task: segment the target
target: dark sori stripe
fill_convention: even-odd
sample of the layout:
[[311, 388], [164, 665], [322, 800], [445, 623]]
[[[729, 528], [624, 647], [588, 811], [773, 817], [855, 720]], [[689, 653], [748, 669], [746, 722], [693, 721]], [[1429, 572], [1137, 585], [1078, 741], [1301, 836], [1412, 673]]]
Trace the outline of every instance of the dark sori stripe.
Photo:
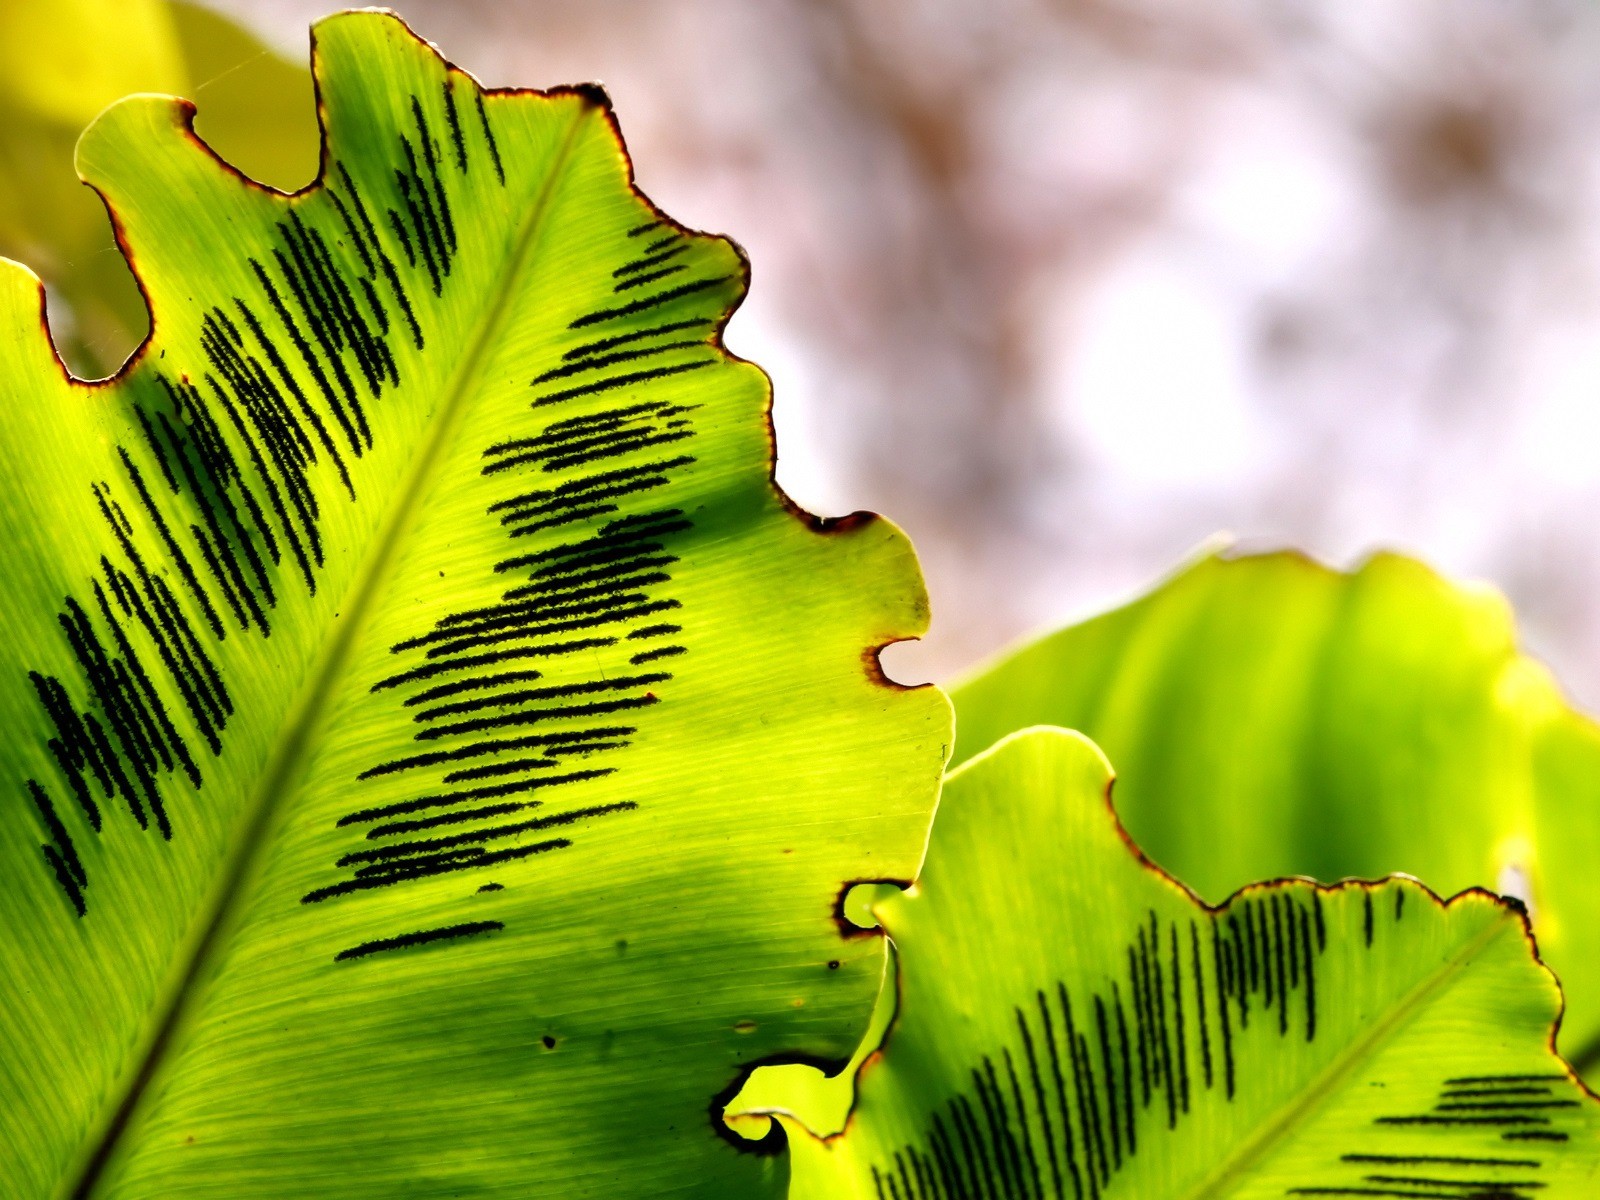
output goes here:
[[[547, 827], [629, 811], [633, 801], [580, 808], [510, 825], [486, 824], [513, 811], [513, 805], [475, 805], [486, 797], [570, 788], [614, 773], [609, 765], [562, 772], [559, 755], [570, 750], [598, 762], [631, 746], [636, 727], [603, 719], [609, 714], [653, 705], [673, 673], [661, 670], [547, 682], [543, 663], [568, 661], [567, 654], [679, 631], [655, 618], [678, 602], [660, 593], [679, 559], [670, 542], [693, 526], [680, 510], [666, 506], [617, 517], [615, 504], [593, 513], [593, 498], [635, 496], [643, 504], [695, 462], [691, 455], [652, 458], [662, 430], [687, 440], [686, 406], [637, 402], [553, 421], [536, 437], [492, 445], [484, 451], [484, 475], [505, 475], [518, 490], [526, 472], [557, 477], [544, 489], [517, 492], [489, 507], [513, 540], [527, 535], [527, 515], [543, 514], [545, 527], [574, 526], [574, 530], [498, 565], [515, 580], [498, 603], [447, 613], [427, 632], [393, 647], [413, 663], [375, 682], [373, 691], [394, 691], [417, 725], [417, 742], [445, 742], [447, 746], [369, 766], [362, 777], [424, 773], [420, 796], [349, 813], [338, 824], [368, 826], [368, 840], [447, 827], [452, 833], [344, 855], [335, 868], [356, 871], [355, 877], [307, 893], [308, 904], [407, 880], [481, 868], [504, 860], [507, 851], [489, 852], [491, 843]], [[678, 645], [645, 652], [647, 661], [674, 659], [686, 651]], [[360, 875], [375, 857], [386, 865], [378, 875]], [[538, 731], [509, 739], [504, 732], [522, 727]], [[393, 820], [410, 812], [429, 814], [414, 820]]]
[[[1374, 1125], [1449, 1141], [1440, 1148], [1455, 1151], [1470, 1143], [1479, 1149], [1473, 1154], [1385, 1155], [1352, 1152], [1343, 1155], [1340, 1162], [1363, 1172], [1351, 1182], [1318, 1180], [1315, 1184], [1293, 1189], [1293, 1194], [1355, 1194], [1355, 1190], [1402, 1184], [1418, 1191], [1427, 1186], [1451, 1194], [1516, 1197], [1548, 1185], [1527, 1176], [1543, 1167], [1543, 1159], [1505, 1156], [1506, 1149], [1543, 1144], [1555, 1148], [1582, 1134], [1582, 1124], [1560, 1127], [1585, 1104], [1569, 1075], [1553, 1073], [1449, 1077], [1438, 1085], [1434, 1104], [1425, 1110], [1380, 1114], [1374, 1118]], [[1395, 920], [1402, 919], [1403, 905], [1397, 900], [1394, 906]], [[1389, 1194], [1379, 1189], [1363, 1194]]]
[[217, 659], [217, 644], [240, 632], [269, 637], [280, 594], [298, 585], [314, 595], [326, 552], [315, 472], [326, 464], [351, 500], [356, 496], [349, 465], [374, 447], [370, 409], [402, 381], [391, 338], [404, 337], [423, 348], [425, 312], [416, 299], [419, 269], [425, 289], [442, 296], [458, 251], [461, 179], [481, 163], [504, 185], [504, 167], [486, 106], [471, 81], [450, 71], [439, 95], [413, 97], [387, 167], [365, 171], [331, 160], [319, 188], [288, 202], [269, 239], [240, 257], [251, 287], [191, 314], [200, 356], [179, 364], [162, 352], [127, 378], [135, 423], [115, 452], [119, 473], [92, 485], [91, 497], [110, 542], [96, 574], [61, 602], [59, 621], [70, 669], [61, 675], [27, 672], [45, 725], [44, 746], [56, 770], [24, 781], [44, 835], [41, 864], [78, 917], [90, 913], [92, 888], [78, 840], [101, 834], [122, 809], [138, 827], [172, 839], [183, 814], [167, 812], [173, 777], [200, 789], [204, 758], [221, 754], [235, 699]]
[[[597, 804], [570, 801], [590, 782], [611, 776], [638, 732], [637, 715], [658, 703], [689, 651], [682, 637], [681, 606], [670, 590], [692, 519], [663, 496], [693, 470], [696, 406], [651, 394], [682, 395], [675, 378], [719, 363], [706, 294], [727, 282], [719, 276], [640, 296], [632, 289], [652, 272], [606, 268], [613, 292], [630, 298], [571, 320], [572, 342], [534, 374], [530, 408], [548, 416], [538, 432], [485, 446], [481, 476], [504, 482], [503, 494], [486, 507], [511, 548], [494, 569], [507, 580], [499, 600], [445, 613], [430, 628], [392, 646], [397, 665], [370, 686], [392, 696], [416, 726], [412, 739], [424, 748], [369, 765], [359, 777], [416, 780], [409, 795], [357, 807], [336, 820], [362, 840], [333, 862], [334, 878], [303, 896], [307, 905], [491, 867], [571, 845], [569, 837], [529, 841], [548, 828], [586, 823], [636, 809], [634, 799]], [[447, 111], [448, 142], [432, 145], [422, 125], [410, 137], [406, 168], [427, 177], [404, 190], [415, 208], [392, 214], [428, 280], [446, 281], [453, 235], [448, 201], [422, 185], [449, 164], [467, 109]], [[1004, 1135], [1005, 1086], [986, 1089], [987, 1115], [967, 1135], [982, 1138], [990, 1169], [1018, 1178], [1034, 1147], [1014, 1145]], [[947, 1156], [909, 1158], [896, 1166], [895, 1188], [924, 1189], [953, 1165]], [[674, 251], [656, 262], [686, 263], [690, 241], [673, 232]], [[665, 252], [629, 245], [627, 263]], [[621, 655], [602, 668], [596, 655], [611, 649]]]
[[335, 957], [335, 961], [346, 961], [385, 951], [397, 950], [443, 940], [457, 939], [504, 929], [503, 923], [491, 920], [472, 922], [411, 933], [365, 942], [340, 952]]
[[[1152, 912], [1139, 924], [1126, 949], [1126, 976], [1078, 993], [1060, 981], [1014, 1009], [1015, 1039], [980, 1057], [965, 1087], [930, 1113], [921, 1142], [902, 1145], [870, 1168], [879, 1195], [956, 1200], [1021, 1197], [1100, 1200], [1128, 1164], [1188, 1117], [1206, 1096], [1225, 1105], [1251, 1085], [1234, 1058], [1247, 1037], [1311, 1043], [1317, 1039], [1322, 960], [1329, 941], [1322, 896], [1313, 889], [1297, 887], [1244, 896], [1204, 918], [1165, 923]], [[1326, 1176], [1287, 1190], [1290, 1195], [1354, 1196], [1453, 1195], [1514, 1196], [1545, 1186], [1534, 1179], [1544, 1160], [1507, 1151], [1560, 1147], [1579, 1133], [1574, 1114], [1582, 1105], [1565, 1074], [1454, 1076], [1441, 1082], [1432, 1108], [1375, 1115], [1372, 1136], [1380, 1140], [1385, 1129], [1408, 1138], [1403, 1153], [1348, 1152], [1329, 1165]], [[1364, 891], [1349, 932], [1354, 946], [1365, 948], [1374, 935], [1372, 894]], [[1416, 1154], [1418, 1136], [1440, 1138], [1440, 1153]], [[1388, 914], [1404, 914], [1404, 902], [1387, 896]]]

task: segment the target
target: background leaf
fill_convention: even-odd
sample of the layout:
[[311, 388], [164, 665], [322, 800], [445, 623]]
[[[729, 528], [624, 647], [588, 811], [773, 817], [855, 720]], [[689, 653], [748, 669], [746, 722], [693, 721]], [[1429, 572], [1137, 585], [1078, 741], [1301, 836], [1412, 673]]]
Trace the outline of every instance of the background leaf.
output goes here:
[[74, 147], [83, 128], [106, 106], [128, 94], [147, 92], [191, 95], [202, 102], [196, 132], [247, 175], [285, 191], [302, 186], [316, 173], [315, 112], [309, 76], [224, 17], [197, 5], [159, 0], [60, 0], [46, 5], [20, 0], [0, 1], [0, 216], [0, 254], [32, 263], [53, 293], [52, 324], [60, 350], [74, 370], [89, 376], [109, 373], [131, 352], [148, 327], [145, 303], [115, 241], [102, 201], [72, 172]]
[[1294, 554], [1202, 558], [1148, 596], [1118, 610], [1026, 645], [974, 674], [954, 690], [959, 716], [956, 761], [967, 759], [1008, 732], [1041, 722], [1077, 729], [1098, 742], [1118, 768], [1118, 812], [1134, 838], [1158, 862], [1213, 903], [1256, 879], [1301, 874], [1326, 881], [1409, 872], [1445, 896], [1478, 885], [1527, 901], [1542, 955], [1561, 979], [1568, 1000], [1560, 1041], [1564, 1052], [1587, 1067], [1600, 1044], [1600, 894], [1591, 867], [1600, 857], [1600, 730], [1566, 705], [1544, 668], [1519, 653], [1508, 605], [1490, 588], [1455, 586], [1414, 561], [1382, 554], [1351, 574], [1332, 571]]
[[1300, 1196], [1587, 1196], [1600, 1175], [1600, 1111], [1549, 1048], [1560, 992], [1535, 960], [1520, 916], [1483, 892], [1444, 903], [1409, 879], [1321, 888], [1303, 881], [1252, 886], [1211, 910], [1137, 854], [1107, 804], [1110, 767], [1081, 735], [1046, 728], [1015, 735], [950, 776], [918, 885], [877, 907], [900, 956], [900, 1012], [880, 1055], [864, 1068], [859, 1102], [843, 1135], [823, 1141], [792, 1125], [797, 1197], [954, 1200], [958, 1197], [1160, 1197], [1166, 1200]]
[[731, 244], [674, 226], [637, 195], [604, 96], [595, 89], [484, 92], [391, 17], [367, 12], [320, 23], [315, 66], [327, 123], [321, 180], [292, 198], [249, 184], [194, 136], [187, 103], [142, 96], [107, 109], [79, 144], [78, 166], [114, 209], [151, 301], [155, 336], [116, 381], [90, 388], [64, 378], [41, 331], [38, 281], [13, 265], [0, 272], [0, 373], [13, 391], [0, 428], [0, 535], [8, 549], [0, 671], [6, 804], [0, 838], [0, 1194], [116, 1197], [738, 1195], [781, 1193], [784, 1166], [721, 1137], [712, 1116], [749, 1064], [780, 1054], [842, 1062], [860, 1036], [882, 970], [881, 942], [841, 939], [832, 909], [847, 880], [913, 871], [949, 741], [949, 705], [935, 689], [897, 689], [877, 670], [877, 648], [923, 630], [927, 613], [913, 554], [898, 530], [866, 515], [824, 523], [797, 512], [774, 487], [766, 377], [722, 350], [720, 328], [745, 289], [745, 263]]

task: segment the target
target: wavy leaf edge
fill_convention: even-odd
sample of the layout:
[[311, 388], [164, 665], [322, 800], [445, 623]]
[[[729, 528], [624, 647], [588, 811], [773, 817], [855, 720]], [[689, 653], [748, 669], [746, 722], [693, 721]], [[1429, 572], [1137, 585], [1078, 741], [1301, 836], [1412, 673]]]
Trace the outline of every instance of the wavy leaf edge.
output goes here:
[[[1590, 1086], [1558, 1051], [1557, 1040], [1567, 1003], [1559, 978], [1541, 957], [1527, 908], [1520, 900], [1477, 885], [1443, 897], [1420, 879], [1401, 871], [1377, 878], [1346, 878], [1328, 884], [1305, 875], [1286, 875], [1246, 883], [1213, 905], [1148, 856], [1122, 824], [1114, 799], [1116, 769], [1092, 740], [1078, 731], [1050, 725], [1034, 725], [1015, 730], [951, 768], [944, 779], [947, 785], [1020, 744], [1046, 736], [1083, 744], [1103, 763], [1107, 775], [1099, 802], [1121, 845], [1145, 875], [1173, 890], [1205, 916], [1216, 916], [1238, 901], [1272, 893], [1287, 886], [1310, 887], [1317, 896], [1371, 893], [1401, 883], [1443, 914], [1464, 903], [1486, 902], [1516, 923], [1527, 957], [1556, 993], [1557, 1006], [1545, 1035], [1544, 1048], [1564, 1077], [1588, 1100], [1600, 1103], [1600, 1092]], [[805, 1107], [771, 1103], [724, 1114], [724, 1121], [742, 1137], [754, 1139], [765, 1124], [764, 1143], [796, 1137], [828, 1149], [846, 1142], [858, 1122], [863, 1083], [884, 1059], [902, 1023], [902, 1000], [907, 971], [906, 956], [895, 944], [893, 909], [898, 896], [880, 898], [870, 909], [891, 946], [880, 1007], [887, 1001], [892, 1007], [873, 1046], [863, 1043], [852, 1061], [849, 1101], [840, 1128], [822, 1133], [808, 1126]], [[1345, 1068], [1339, 1068], [1317, 1081], [1318, 1096]], [[1321, 570], [1335, 571], [1296, 551], [1285, 552]], [[909, 898], [916, 896], [923, 871], [900, 893]], [[839, 1071], [825, 1071], [826, 1079], [837, 1079]], [[1486, 945], [1495, 932], [1493, 928], [1483, 939]]]

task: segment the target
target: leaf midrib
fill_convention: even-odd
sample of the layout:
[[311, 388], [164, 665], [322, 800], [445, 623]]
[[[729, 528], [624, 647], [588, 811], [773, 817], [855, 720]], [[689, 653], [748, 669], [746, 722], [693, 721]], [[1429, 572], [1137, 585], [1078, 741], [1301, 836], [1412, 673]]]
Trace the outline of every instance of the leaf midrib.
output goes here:
[[216, 958], [237, 920], [239, 904], [259, 869], [286, 801], [295, 792], [323, 724], [336, 683], [351, 658], [362, 625], [380, 599], [403, 546], [483, 376], [490, 349], [509, 316], [516, 286], [529, 268], [546, 225], [556, 189], [595, 102], [580, 93], [579, 105], [521, 225], [471, 340], [444, 390], [444, 397], [413, 463], [387, 502], [387, 509], [336, 611], [334, 629], [279, 729], [219, 881], [207, 904], [208, 915], [191, 943], [180, 977], [117, 1102], [94, 1137], [88, 1140], [63, 1195], [79, 1200], [90, 1200], [196, 997], [205, 966]]
[[1509, 927], [1498, 913], [1485, 930], [1413, 988], [1374, 1028], [1344, 1051], [1272, 1117], [1231, 1156], [1223, 1161], [1207, 1178], [1184, 1195], [1183, 1200], [1219, 1200], [1297, 1128], [1304, 1125], [1346, 1079], [1373, 1058], [1383, 1044], [1391, 1040], [1473, 960]]

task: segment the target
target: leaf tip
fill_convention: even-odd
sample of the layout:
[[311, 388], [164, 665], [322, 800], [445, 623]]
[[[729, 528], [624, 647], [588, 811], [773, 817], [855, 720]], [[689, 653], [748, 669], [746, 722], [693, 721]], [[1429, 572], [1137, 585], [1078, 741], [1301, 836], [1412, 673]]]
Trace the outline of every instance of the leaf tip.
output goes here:
[[788, 1149], [788, 1137], [776, 1112], [750, 1110], [728, 1111], [736, 1102], [754, 1073], [763, 1068], [799, 1065], [814, 1068], [830, 1079], [837, 1077], [851, 1066], [851, 1058], [827, 1058], [800, 1052], [781, 1052], [741, 1065], [729, 1085], [713, 1096], [708, 1107], [711, 1126], [719, 1138], [740, 1152], [765, 1157], [782, 1155]]
[[883, 936], [883, 930], [873, 911], [873, 905], [887, 893], [899, 894], [914, 885], [911, 879], [874, 877], [850, 879], [842, 883], [835, 897], [832, 912], [834, 922], [841, 938], [848, 940]]

